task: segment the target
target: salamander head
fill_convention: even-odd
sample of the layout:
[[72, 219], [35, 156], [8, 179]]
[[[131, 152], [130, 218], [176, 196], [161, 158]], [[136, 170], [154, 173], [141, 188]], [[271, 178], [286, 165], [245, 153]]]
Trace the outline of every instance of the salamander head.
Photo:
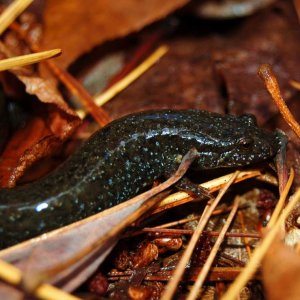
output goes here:
[[237, 117], [228, 115], [223, 119], [222, 126], [218, 128], [218, 132], [214, 136], [212, 131], [208, 136], [216, 141], [213, 147], [208, 147], [208, 151], [203, 153], [203, 157], [199, 156], [198, 166], [203, 169], [207, 169], [227, 167], [232, 167], [245, 166], [258, 163], [270, 159], [274, 157], [278, 151], [280, 146], [280, 140], [278, 134], [265, 131], [257, 126], [255, 117], [251, 115], [244, 115]]

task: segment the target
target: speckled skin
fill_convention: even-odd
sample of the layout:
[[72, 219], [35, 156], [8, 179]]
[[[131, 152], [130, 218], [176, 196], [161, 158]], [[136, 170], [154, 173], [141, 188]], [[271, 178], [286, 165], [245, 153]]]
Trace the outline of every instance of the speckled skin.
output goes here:
[[113, 122], [97, 132], [73, 155], [60, 167], [46, 177], [33, 183], [12, 189], [0, 189], [0, 247], [3, 248], [86, 217], [103, 210], [111, 207], [140, 193], [152, 184], [154, 180], [176, 170], [182, 157], [193, 147], [197, 149], [200, 155], [198, 160], [192, 166], [198, 169], [209, 169], [221, 167], [232, 167], [243, 166], [265, 160], [274, 156], [278, 148], [278, 142], [275, 134], [265, 132], [257, 127], [253, 117], [246, 116], [236, 117], [228, 115], [224, 116], [208, 112], [192, 110], [177, 111], [163, 110], [133, 114], [120, 119]]

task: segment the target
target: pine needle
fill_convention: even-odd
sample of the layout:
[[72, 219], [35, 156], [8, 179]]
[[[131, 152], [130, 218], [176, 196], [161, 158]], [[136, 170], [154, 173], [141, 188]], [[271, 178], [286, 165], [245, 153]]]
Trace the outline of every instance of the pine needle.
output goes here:
[[256, 271], [260, 263], [267, 252], [278, 233], [284, 224], [285, 220], [294, 208], [300, 199], [300, 190], [299, 188], [293, 196], [292, 196], [290, 201], [286, 207], [281, 214], [277, 221], [267, 234], [259, 246], [255, 249], [251, 258], [247, 265], [244, 269], [229, 288], [228, 290], [220, 300], [236, 300], [241, 290], [247, 283], [252, 277]]
[[234, 181], [239, 173], [239, 171], [236, 171], [231, 178], [231, 179], [226, 185], [219, 193], [212, 203], [207, 205], [194, 233], [191, 238], [191, 239], [180, 260], [173, 274], [171, 279], [168, 283], [162, 296], [162, 299], [167, 300], [171, 300], [177, 288], [181, 278], [190, 259], [193, 251], [212, 213], [220, 201], [227, 190]]
[[[161, 46], [136, 68], [125, 76], [125, 77], [113, 85], [103, 93], [97, 94], [94, 98], [97, 106], [101, 106], [110, 100], [127, 87], [134, 81], [138, 78], [158, 61], [162, 56], [166, 54], [168, 50], [167, 46]], [[85, 111], [81, 109], [76, 111], [78, 115], [81, 119], [84, 119], [86, 115]]]
[[236, 197], [233, 207], [215, 243], [201, 271], [198, 275], [192, 288], [187, 298], [187, 300], [194, 300], [198, 297], [201, 290], [201, 288], [209, 272], [217, 254], [231, 223], [234, 218], [239, 206], [240, 201], [240, 197]]
[[291, 186], [293, 182], [294, 176], [294, 172], [293, 168], [291, 168], [290, 173], [290, 175], [287, 183], [284, 188], [283, 192], [281, 193], [280, 198], [274, 210], [270, 220], [267, 226], [267, 228], [272, 228], [272, 227], [275, 223], [277, 221], [278, 217], [281, 212], [283, 208], [288, 194], [290, 190]]
[[0, 60], [0, 71], [4, 71], [10, 69], [24, 66], [32, 64], [37, 63], [46, 59], [52, 58], [58, 56], [62, 53], [61, 49], [54, 49], [52, 50], [44, 51], [36, 53], [12, 57], [6, 59]]
[[[33, 293], [36, 297], [41, 299], [56, 300], [58, 299], [63, 300], [78, 300], [81, 298], [76, 297], [65, 292], [55, 287], [48, 284], [41, 284]], [[20, 286], [22, 283], [22, 273], [19, 269], [8, 263], [2, 260], [0, 260], [0, 277], [3, 281], [15, 286]]]
[[2, 34], [15, 19], [34, 1], [32, 0], [15, 0], [6, 8], [0, 16], [0, 34]]

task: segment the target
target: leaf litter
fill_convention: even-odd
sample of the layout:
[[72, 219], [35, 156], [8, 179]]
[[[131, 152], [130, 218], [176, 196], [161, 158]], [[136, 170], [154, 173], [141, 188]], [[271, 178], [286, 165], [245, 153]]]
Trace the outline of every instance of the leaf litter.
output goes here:
[[[167, 39], [171, 52], [142, 77], [104, 107], [114, 117], [141, 109], [169, 107], [186, 108], [193, 107], [235, 113], [252, 112], [258, 117], [259, 123], [267, 123], [271, 128], [279, 120], [276, 108], [269, 105], [270, 100], [264, 88], [255, 74], [260, 63], [272, 63], [279, 79], [285, 100], [293, 104], [297, 98], [297, 92], [287, 84], [290, 79], [299, 81], [297, 67], [298, 32], [292, 29], [298, 26], [291, 3], [280, 1], [244, 20], [234, 20], [241, 25], [235, 30], [231, 30], [232, 26], [229, 22], [224, 27], [228, 26], [226, 30], [215, 30], [215, 24], [205, 21], [189, 21], [181, 14], [179, 28]], [[120, 298], [142, 299], [159, 297], [163, 290], [161, 283], [170, 278], [171, 271], [161, 269], [161, 260], [168, 260], [172, 271], [182, 255], [180, 249], [186, 245], [186, 235], [167, 236], [170, 243], [177, 244], [179, 239], [184, 243], [178, 248], [174, 247], [174, 254], [170, 255], [173, 247], [165, 249], [157, 240], [161, 238], [159, 232], [144, 236], [144, 242], [138, 243], [137, 249], [132, 249], [127, 259], [127, 269], [122, 272], [129, 274], [131, 262], [135, 267], [128, 283], [115, 279], [107, 279], [108, 274], [116, 274], [115, 270], [110, 271], [113, 254], [106, 261], [100, 272], [90, 280], [90, 290], [98, 291], [100, 295], [110, 294]], [[44, 139], [53, 138], [51, 143], [46, 142], [40, 146], [41, 152], [47, 154], [54, 153], [78, 126], [80, 121], [67, 105], [56, 101], [52, 104], [42, 104], [44, 108], [39, 108], [31, 128], [44, 127], [41, 134], [42, 138], [36, 138], [36, 146]], [[246, 247], [242, 242], [238, 251], [219, 253], [218, 264], [213, 266], [212, 273], [225, 264], [228, 268], [217, 271], [221, 278], [230, 278], [229, 274], [234, 274], [230, 281], [240, 273], [227, 264], [242, 266], [247, 257], [241, 254]], [[39, 90], [40, 76], [31, 81], [29, 77], [37, 71], [31, 68], [24, 68], [25, 75], [24, 84], [39, 98], [47, 99], [40, 91], [47, 92], [47, 84], [41, 82], [42, 90]], [[97, 41], [77, 50], [60, 63], [68, 65], [76, 58], [102, 41], [107, 41], [107, 35], [103, 37], [97, 37]], [[267, 196], [276, 197], [276, 190], [269, 186], [266, 193], [260, 192], [252, 193], [249, 211], [254, 209], [258, 200], [269, 201]], [[252, 223], [251, 230], [255, 232], [255, 226], [264, 221], [254, 220], [252, 214], [244, 216], [246, 227]], [[155, 275], [160, 269], [160, 280], [151, 284], [143, 279]], [[200, 254], [210, 250], [211, 237], [199, 248]], [[186, 285], [180, 283], [177, 296], [186, 294], [188, 285], [186, 281]], [[54, 100], [60, 95], [54, 82], [50, 90]], [[297, 144], [293, 144], [294, 151], [287, 156], [293, 165], [295, 161], [289, 157], [295, 157], [298, 152]], [[143, 27], [136, 16], [138, 23], [125, 29], [129, 32]], [[119, 37], [120, 32], [112, 31], [108, 39]], [[39, 157], [39, 150], [28, 154], [35, 159]], [[75, 123], [74, 128], [67, 128], [68, 118]], [[290, 218], [290, 227], [295, 227], [296, 212], [294, 218]], [[220, 288], [209, 290], [220, 296]], [[39, 111], [44, 111], [47, 122], [40, 116]], [[208, 25], [211, 29], [211, 36], [204, 29]], [[153, 14], [150, 20], [155, 20], [162, 10], [157, 15]], [[238, 239], [232, 240], [235, 249]], [[256, 247], [250, 239], [250, 248]], [[59, 26], [70, 23], [60, 21]], [[222, 222], [220, 218], [215, 218], [216, 223]], [[135, 36], [144, 35], [143, 30]], [[299, 174], [296, 167], [296, 182]], [[54, 148], [45, 150], [50, 144]], [[199, 210], [199, 204], [192, 204]], [[17, 177], [22, 177], [22, 169]], [[165, 212], [164, 217], [171, 218]], [[64, 43], [69, 42], [64, 36]], [[253, 293], [250, 285], [249, 294]], [[48, 262], [52, 262], [50, 254]], [[31, 131], [29, 125], [27, 134]], [[121, 244], [117, 249], [123, 249]], [[183, 212], [177, 211], [178, 216]], [[17, 54], [24, 54], [23, 50]], [[35, 259], [32, 253], [31, 260]], [[51, 113], [52, 108], [56, 113]], [[27, 271], [31, 274], [30, 267]], [[188, 30], [193, 34], [187, 34]], [[186, 213], [190, 210], [186, 207]], [[63, 14], [64, 10], [59, 11]], [[267, 257], [272, 258], [271, 254]], [[220, 286], [217, 282], [216, 287]]]

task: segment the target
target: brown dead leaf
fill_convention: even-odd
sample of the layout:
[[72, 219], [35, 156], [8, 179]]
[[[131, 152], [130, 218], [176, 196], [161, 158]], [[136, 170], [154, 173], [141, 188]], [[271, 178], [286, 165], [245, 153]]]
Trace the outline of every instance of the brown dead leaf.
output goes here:
[[[25, 127], [18, 130], [14, 133], [3, 152], [1, 159], [0, 170], [1, 187], [11, 187], [15, 186], [18, 179], [24, 174], [25, 170], [29, 167], [36, 161], [46, 156], [53, 154], [62, 144], [64, 140], [70, 136], [80, 123], [80, 120], [76, 114], [66, 103], [57, 89], [54, 83], [49, 79], [44, 79], [35, 71], [33, 67], [30, 66], [9, 70], [15, 77], [24, 84], [27, 93], [36, 97], [41, 102], [28, 101], [28, 105], [32, 105], [32, 115]], [[0, 52], [2, 56], [11, 57], [26, 51], [26, 47], [21, 43], [15, 35], [11, 34], [5, 40], [6, 44], [0, 42]], [[9, 80], [6, 80], [5, 85], [9, 85]], [[12, 86], [13, 89], [15, 83], [13, 81]], [[13, 45], [20, 45], [14, 48]]]
[[57, 148], [60, 143], [60, 139], [54, 136], [47, 127], [43, 118], [37, 116], [37, 117], [31, 119], [27, 126], [16, 131], [6, 146], [2, 156], [0, 167], [0, 171], [1, 185], [5, 187], [13, 187], [15, 184], [18, 178], [20, 178], [28, 166], [30, 166], [33, 162], [57, 149]]
[[288, 102], [295, 93], [288, 82], [291, 78], [299, 78], [300, 74], [298, 70], [299, 60], [297, 53], [300, 51], [299, 36], [299, 31], [294, 29], [300, 26], [299, 25], [296, 14], [290, 1], [277, 1], [274, 6], [269, 9], [254, 15], [245, 22], [239, 24], [234, 34], [228, 35], [226, 40], [223, 43], [222, 49], [218, 49], [215, 54], [216, 68], [223, 79], [228, 99], [228, 112], [233, 114], [250, 113], [255, 115], [259, 124], [263, 124], [272, 116], [277, 113], [277, 109], [275, 105], [271, 104], [270, 98], [265, 88], [256, 74], [261, 63], [269, 63], [274, 69], [280, 83], [284, 99]]
[[189, 0], [175, 0], [171, 1], [149, 0], [122, 0], [118, 1], [100, 0], [96, 1], [88, 0], [84, 2], [79, 0], [67, 1], [61, 1], [49, 0], [46, 5], [44, 15], [44, 22], [45, 32], [42, 44], [42, 49], [49, 49], [59, 46], [63, 51], [64, 55], [56, 60], [60, 66], [66, 68], [77, 58], [82, 54], [87, 52], [95, 46], [112, 39], [122, 37], [130, 33], [138, 30], [146, 25], [159, 19], [189, 2]]
[[298, 254], [292, 249], [284, 245], [280, 240], [276, 240], [272, 245], [265, 258], [263, 262], [263, 279], [264, 285], [266, 292], [267, 299], [272, 300], [286, 299], [293, 300], [299, 299], [300, 289], [300, 255]]

